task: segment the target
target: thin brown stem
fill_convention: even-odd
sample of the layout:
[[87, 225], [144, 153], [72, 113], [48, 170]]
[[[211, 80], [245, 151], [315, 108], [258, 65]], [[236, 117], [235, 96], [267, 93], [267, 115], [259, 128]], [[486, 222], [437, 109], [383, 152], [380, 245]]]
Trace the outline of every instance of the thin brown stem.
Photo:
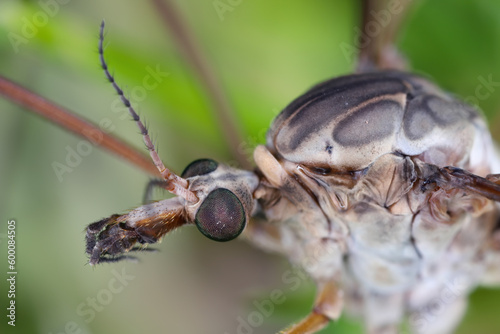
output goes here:
[[362, 72], [385, 69], [392, 69], [403, 70], [407, 68], [406, 60], [400, 55], [395, 45], [396, 40], [403, 21], [407, 14], [411, 5], [412, 0], [403, 0], [396, 2], [388, 0], [361, 0], [362, 6], [362, 33], [359, 40], [359, 61], [357, 71]]
[[121, 140], [102, 131], [98, 126], [87, 120], [41, 97], [4, 77], [0, 76], [0, 94], [11, 101], [20, 105], [67, 130], [76, 135], [84, 139], [89, 140], [107, 150], [140, 168], [151, 175], [158, 176], [158, 171], [155, 166], [151, 163], [150, 158]]
[[221, 131], [228, 145], [232, 155], [242, 167], [249, 168], [250, 166], [246, 156], [239, 150], [239, 146], [242, 140], [234, 119], [232, 109], [224, 92], [212, 69], [204, 57], [202, 52], [192, 33], [180, 17], [179, 13], [173, 5], [167, 0], [151, 0], [171, 35], [193, 69], [198, 78], [205, 88], [212, 103], [215, 116], [221, 128]]

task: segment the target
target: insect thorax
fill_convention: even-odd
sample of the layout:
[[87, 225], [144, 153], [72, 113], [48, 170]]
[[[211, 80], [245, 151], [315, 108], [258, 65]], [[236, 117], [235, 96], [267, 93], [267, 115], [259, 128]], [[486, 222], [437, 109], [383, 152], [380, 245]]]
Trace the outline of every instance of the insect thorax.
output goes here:
[[470, 154], [475, 134], [479, 127], [486, 128], [475, 110], [452, 98], [428, 81], [417, 76], [400, 72], [378, 72], [366, 74], [344, 76], [327, 81], [316, 86], [290, 104], [275, 120], [268, 134], [267, 145], [271, 151], [290, 161], [314, 167], [326, 167], [341, 171], [355, 171], [365, 168], [383, 154], [397, 152], [410, 156], [427, 155], [425, 161], [442, 165], [464, 166]]
[[291, 103], [275, 120], [267, 138], [267, 148], [258, 147], [254, 155], [257, 164], [272, 188], [280, 190], [280, 199], [269, 200], [263, 206], [267, 219], [279, 221], [279, 237], [272, 241], [262, 239], [257, 242], [282, 251], [295, 263], [301, 266], [317, 281], [337, 280], [343, 282], [348, 301], [359, 299], [359, 291], [366, 292], [365, 299], [371, 294], [404, 296], [408, 309], [418, 309], [459, 276], [463, 292], [477, 284], [486, 269], [484, 262], [476, 261], [485, 253], [484, 245], [495, 224], [492, 214], [498, 209], [490, 200], [456, 191], [448, 191], [428, 183], [438, 168], [449, 165], [464, 168], [481, 175], [496, 171], [493, 148], [483, 120], [475, 110], [450, 97], [423, 78], [399, 72], [353, 75], [334, 79], [318, 85]]

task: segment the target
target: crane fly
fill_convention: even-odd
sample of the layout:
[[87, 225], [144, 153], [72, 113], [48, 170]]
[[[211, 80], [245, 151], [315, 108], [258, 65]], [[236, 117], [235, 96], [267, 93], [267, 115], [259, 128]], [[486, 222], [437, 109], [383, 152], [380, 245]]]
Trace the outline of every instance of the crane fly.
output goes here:
[[[276, 117], [267, 134], [265, 145], [259, 145], [254, 152], [255, 170], [238, 169], [209, 159], [196, 160], [178, 175], [163, 164], [143, 124], [109, 71], [103, 56], [103, 25], [101, 29], [100, 50], [102, 67], [139, 128], [154, 165], [163, 179], [152, 184], [170, 192], [177, 197], [143, 205], [125, 214], [116, 214], [90, 224], [87, 229], [86, 246], [90, 264], [120, 261], [142, 245], [156, 243], [167, 233], [184, 225], [195, 225], [202, 234], [215, 241], [230, 241], [243, 233], [260, 247], [281, 253], [293, 263], [304, 268], [317, 284], [318, 292], [313, 309], [306, 318], [282, 333], [314, 333], [339, 317], [345, 307], [362, 318], [369, 333], [396, 333], [404, 316], [409, 316], [415, 333], [438, 333], [452, 331], [463, 314], [467, 292], [480, 283], [494, 283], [499, 281], [499, 233], [498, 204], [500, 200], [499, 161], [484, 121], [477, 110], [450, 96], [426, 78], [401, 70], [404, 62], [382, 46], [362, 50], [357, 73], [328, 80], [315, 86], [293, 101]], [[450, 286], [459, 286], [460, 294], [446, 306], [438, 319], [432, 315], [435, 296]]]

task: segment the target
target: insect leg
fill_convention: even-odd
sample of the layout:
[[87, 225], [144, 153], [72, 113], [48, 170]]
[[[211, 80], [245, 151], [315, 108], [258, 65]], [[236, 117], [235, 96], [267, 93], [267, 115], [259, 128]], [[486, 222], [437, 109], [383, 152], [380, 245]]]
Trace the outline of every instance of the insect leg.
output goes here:
[[148, 204], [152, 202], [153, 190], [156, 188], [166, 189], [168, 185], [168, 182], [164, 180], [158, 179], [151, 179], [148, 183], [145, 190], [143, 198], [143, 204]]
[[431, 182], [436, 182], [437, 185], [444, 189], [450, 190], [453, 189], [460, 189], [473, 194], [479, 195], [494, 201], [500, 202], [500, 177], [498, 174], [494, 175], [489, 175], [485, 178], [476, 175], [456, 167], [445, 167], [439, 169], [439, 175], [428, 180]]
[[307, 317], [297, 324], [294, 325], [290, 328], [279, 333], [281, 334], [312, 334], [317, 332], [327, 326], [330, 321], [338, 319], [341, 313], [343, 304], [342, 293], [334, 282], [329, 282], [318, 286], [318, 291], [312, 312]]
[[0, 95], [22, 106], [28, 110], [35, 113], [66, 130], [85, 140], [92, 138], [92, 143], [105, 149], [127, 161], [133, 165], [140, 168], [151, 175], [156, 175], [158, 171], [152, 166], [148, 157], [121, 140], [101, 130], [99, 126], [70, 111], [65, 109], [46, 99], [32, 92], [4, 77], [0, 75]]

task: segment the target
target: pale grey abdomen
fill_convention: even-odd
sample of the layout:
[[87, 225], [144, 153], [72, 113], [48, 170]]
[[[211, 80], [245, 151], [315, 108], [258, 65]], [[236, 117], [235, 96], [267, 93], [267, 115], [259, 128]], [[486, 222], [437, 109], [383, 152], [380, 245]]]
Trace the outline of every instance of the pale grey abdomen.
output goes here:
[[451, 97], [423, 78], [402, 72], [380, 72], [345, 76], [327, 81], [316, 86], [294, 101], [277, 116], [267, 136], [267, 144], [271, 151], [290, 161], [314, 167], [328, 167], [337, 170], [359, 170], [366, 167], [380, 156], [387, 153], [396, 152], [411, 156], [426, 155], [426, 162], [462, 166], [468, 158], [477, 132], [484, 128], [484, 124], [476, 111]]

